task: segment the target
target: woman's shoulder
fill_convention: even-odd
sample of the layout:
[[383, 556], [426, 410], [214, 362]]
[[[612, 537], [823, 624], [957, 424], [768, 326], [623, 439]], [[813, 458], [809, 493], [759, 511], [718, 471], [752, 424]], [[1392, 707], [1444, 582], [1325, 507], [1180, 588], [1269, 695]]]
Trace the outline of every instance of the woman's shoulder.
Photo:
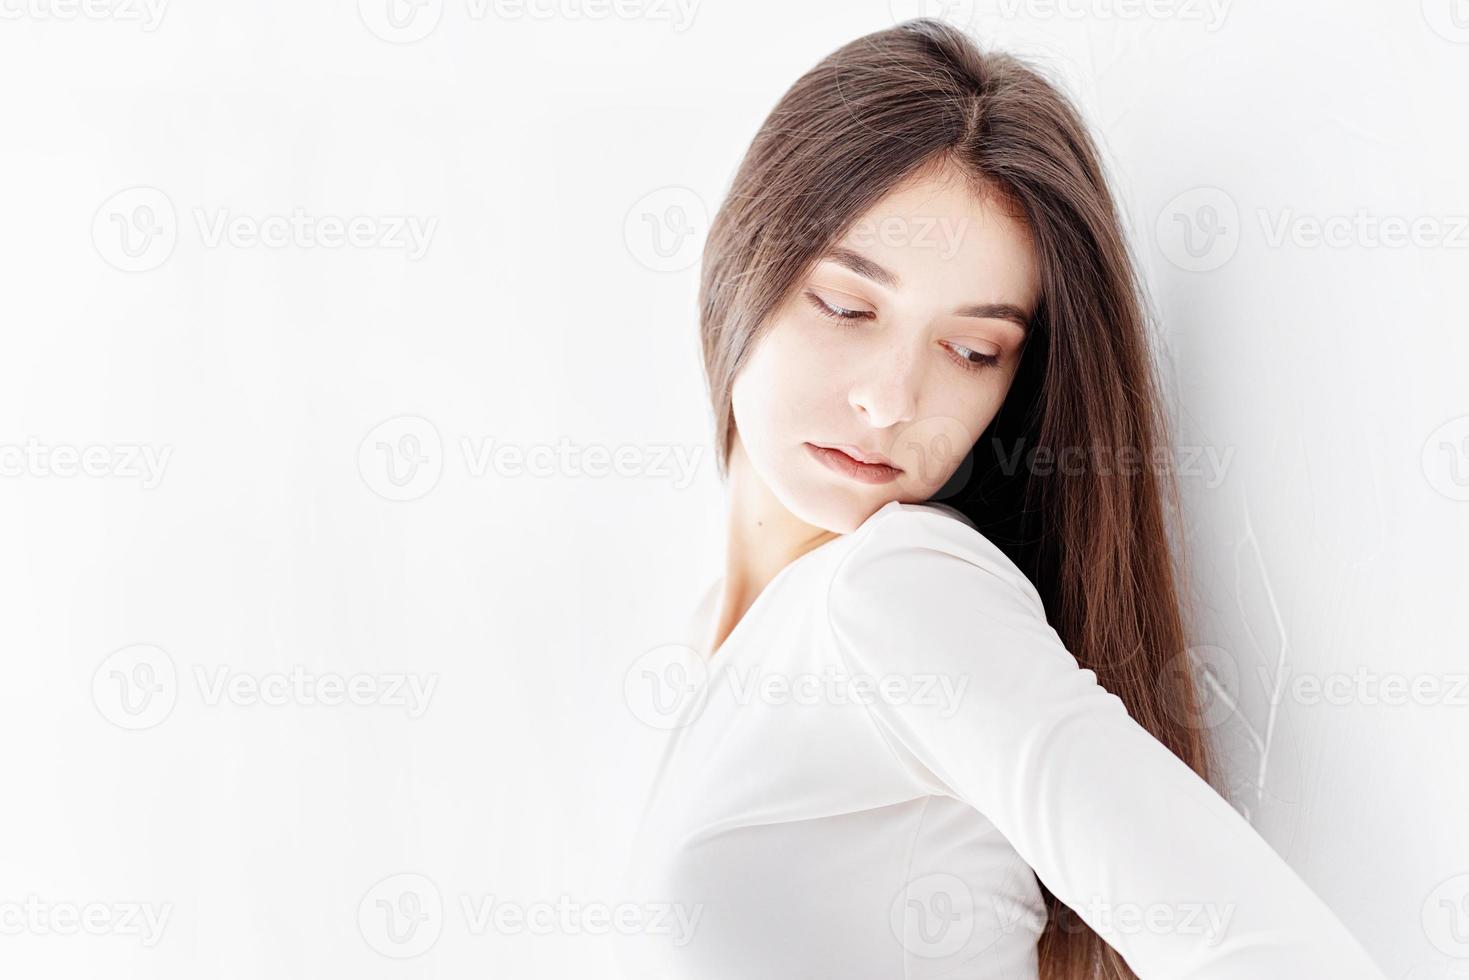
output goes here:
[[[1017, 592], [1025, 604], [1044, 619], [1044, 605], [1033, 583], [1003, 550], [977, 529], [967, 516], [952, 506], [930, 501], [919, 503], [890, 501], [876, 511], [850, 535], [851, 540], [831, 579], [831, 594], [861, 590], [867, 585], [901, 586], [900, 591], [918, 590], [940, 596], [951, 586], [965, 589], [958, 598], [974, 601], [981, 598], [970, 588], [975, 580], [1003, 586], [1012, 599]], [[986, 574], [977, 577], [975, 568]]]

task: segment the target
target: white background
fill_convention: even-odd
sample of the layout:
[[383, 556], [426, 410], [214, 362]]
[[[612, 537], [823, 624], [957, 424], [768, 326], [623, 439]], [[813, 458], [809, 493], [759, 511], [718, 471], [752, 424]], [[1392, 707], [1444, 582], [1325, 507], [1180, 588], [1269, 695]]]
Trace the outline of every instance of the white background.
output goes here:
[[[3, 624], [0, 970], [19, 977], [609, 976], [612, 938], [565, 925], [545, 935], [477, 923], [464, 904], [618, 909], [617, 876], [662, 735], [624, 700], [624, 676], [642, 653], [672, 640], [718, 565], [723, 530], [694, 308], [701, 237], [755, 128], [789, 83], [840, 43], [924, 11], [917, 3], [658, 2], [501, 4], [432, 0], [391, 22], [385, 2], [206, 4], [0, 0], [0, 261], [5, 289], [0, 366], [0, 620]], [[1041, 59], [1074, 95], [1098, 132], [1149, 283], [1180, 428], [1202, 662], [1219, 685], [1208, 720], [1226, 755], [1230, 795], [1397, 980], [1469, 976], [1469, 714], [1463, 614], [1469, 529], [1467, 342], [1469, 2], [1376, 4], [998, 0], [947, 12], [982, 40]], [[363, 684], [354, 704], [309, 703], [293, 688], [266, 704], [245, 686], [297, 671], [317, 681]], [[385, 935], [383, 906], [411, 893], [425, 900], [413, 939]], [[484, 454], [503, 445], [555, 456], [548, 472]], [[128, 905], [168, 916], [154, 933], [124, 917]], [[320, 237], [356, 217], [356, 242], [327, 247]], [[97, 916], [97, 936], [66, 924], [66, 909]], [[585, 474], [620, 449], [621, 472]]]

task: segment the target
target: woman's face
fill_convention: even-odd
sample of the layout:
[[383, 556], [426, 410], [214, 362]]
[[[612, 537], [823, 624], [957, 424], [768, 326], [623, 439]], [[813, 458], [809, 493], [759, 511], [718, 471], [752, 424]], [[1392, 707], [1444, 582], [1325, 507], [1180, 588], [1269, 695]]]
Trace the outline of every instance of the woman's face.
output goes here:
[[[822, 257], [773, 315], [733, 383], [732, 396], [737, 436], [756, 473], [792, 514], [810, 525], [848, 533], [888, 501], [921, 502], [943, 487], [999, 409], [1015, 375], [1029, 320], [1038, 303], [1038, 278], [1027, 228], [994, 200], [980, 200], [949, 171], [911, 177], [879, 202]], [[841, 447], [862, 458], [884, 457], [901, 472], [859, 466], [816, 447]]]

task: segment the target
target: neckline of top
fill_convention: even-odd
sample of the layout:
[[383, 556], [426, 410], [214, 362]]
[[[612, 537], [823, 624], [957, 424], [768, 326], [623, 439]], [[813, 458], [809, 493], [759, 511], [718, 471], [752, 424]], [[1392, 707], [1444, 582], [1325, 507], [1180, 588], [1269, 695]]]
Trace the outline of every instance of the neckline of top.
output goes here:
[[[845, 534], [828, 540], [793, 559], [780, 569], [760, 591], [718, 647], [706, 654], [706, 665], [710, 667], [724, 659], [726, 653], [745, 632], [747, 623], [760, 611], [791, 571], [813, 556], [827, 551], [834, 545], [847, 540], [851, 535]], [[705, 649], [723, 611], [720, 593], [724, 577], [720, 577], [713, 583], [712, 592], [711, 614], [702, 625], [701, 642]]]
[[706, 667], [710, 667], [723, 660], [726, 652], [743, 633], [747, 623], [767, 602], [767, 597], [773, 594], [779, 584], [788, 577], [787, 573], [815, 555], [825, 552], [840, 542], [847, 542], [869, 525], [879, 516], [895, 508], [910, 506], [942, 509], [972, 527], [968, 519], [960, 512], [948, 505], [935, 502], [907, 502], [892, 500], [877, 509], [851, 532], [837, 536], [798, 556], [781, 568], [758, 594], [716, 650], [709, 651], [709, 640], [722, 612], [719, 592], [723, 583], [723, 576], [717, 577], [706, 592], [700, 608], [708, 612], [699, 625], [701, 651], [705, 656]]

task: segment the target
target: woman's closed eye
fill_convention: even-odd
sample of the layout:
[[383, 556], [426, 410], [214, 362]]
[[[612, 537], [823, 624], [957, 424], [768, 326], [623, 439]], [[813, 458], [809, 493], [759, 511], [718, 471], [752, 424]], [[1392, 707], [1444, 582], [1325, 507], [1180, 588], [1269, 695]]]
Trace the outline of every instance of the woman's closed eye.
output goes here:
[[979, 370], [983, 368], [997, 366], [1001, 357], [997, 354], [984, 354], [959, 344], [946, 344], [964, 364], [960, 364], [972, 370]]
[[871, 318], [876, 315], [873, 311], [856, 310], [848, 309], [828, 303], [813, 291], [807, 290], [804, 294], [820, 314], [832, 319], [860, 319]]
[[[998, 365], [1001, 357], [997, 354], [985, 354], [964, 345], [945, 342], [944, 346], [953, 361], [966, 370], [977, 371]], [[847, 309], [825, 301], [813, 291], [807, 290], [804, 294], [819, 314], [829, 319], [841, 321], [846, 321], [875, 318], [876, 314], [872, 311]]]

